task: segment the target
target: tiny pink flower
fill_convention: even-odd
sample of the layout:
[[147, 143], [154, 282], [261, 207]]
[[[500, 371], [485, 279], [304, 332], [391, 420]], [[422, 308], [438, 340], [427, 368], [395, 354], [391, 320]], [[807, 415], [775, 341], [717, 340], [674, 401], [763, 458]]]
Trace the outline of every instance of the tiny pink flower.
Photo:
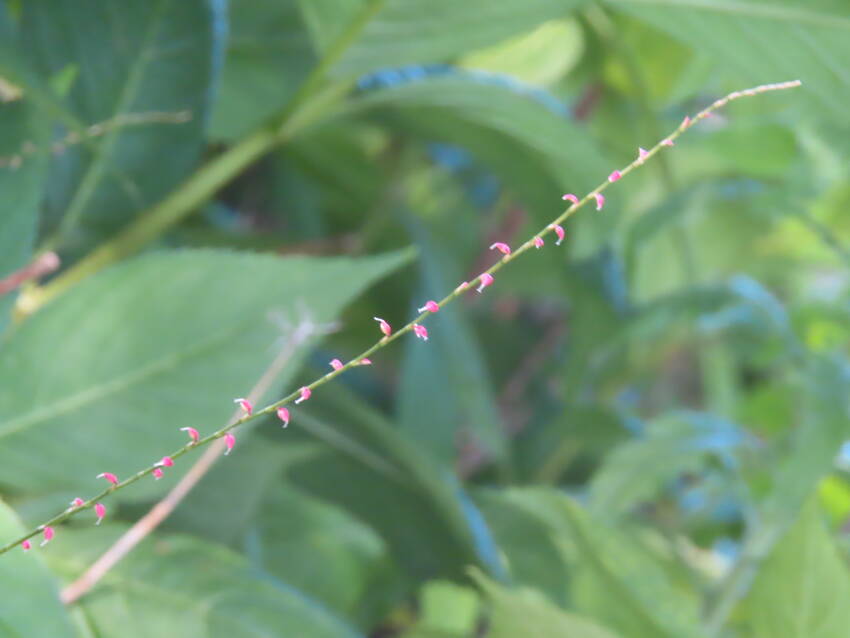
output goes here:
[[620, 179], [622, 176], [621, 172], [618, 170], [614, 170], [608, 177], [608, 181], [610, 182], [614, 182]]
[[469, 285], [469, 283], [465, 281], [464, 281], [456, 287], [455, 292], [461, 291], [466, 289]]
[[372, 365], [372, 363], [371, 359], [364, 357], [365, 358], [360, 359], [359, 364], [360, 365]]
[[480, 282], [476, 292], [482, 293], [483, 289], [485, 288], [493, 283], [494, 279], [492, 275], [488, 273], [484, 273], [480, 275]]
[[562, 196], [562, 199], [566, 201], [571, 201], [574, 205], [578, 204], [579, 200], [577, 196], [571, 193], [567, 193]]
[[226, 450], [225, 455], [229, 455], [233, 448], [235, 444], [235, 437], [231, 432], [227, 432], [224, 437], [225, 447], [226, 445]]
[[277, 408], [277, 415], [279, 419], [283, 422], [283, 426], [284, 428], [288, 426], [290, 419], [290, 415], [289, 411], [286, 407], [280, 406], [282, 407]]
[[340, 360], [335, 358], [329, 362], [329, 365], [335, 370], [340, 370], [344, 367], [341, 361]]
[[680, 125], [680, 128], [684, 128], [690, 125], [691, 121], [691, 119], [687, 114]]
[[594, 197], [596, 201], [596, 210], [598, 211], [602, 209], [605, 203], [605, 196], [600, 193], [596, 193], [595, 192]]
[[496, 242], [490, 246], [490, 250], [496, 249], [500, 252], [505, 255], [511, 255], [511, 249], [506, 243], [500, 242]]
[[238, 398], [234, 399], [234, 403], [238, 403], [241, 408], [247, 415], [247, 416], [251, 416], [253, 412], [253, 406], [251, 402], [244, 398]]
[[537, 236], [535, 237], [534, 238], [534, 246], [538, 249], [539, 249], [544, 246], [544, 241], [541, 237]]
[[82, 498], [78, 497], [76, 497], [71, 503], [72, 508], [73, 507], [80, 507], [85, 504], [85, 502]]
[[674, 142], [670, 139], [669, 138], [662, 141], [661, 144], [665, 146], [669, 146], [670, 147], [674, 145]]
[[392, 329], [389, 323], [383, 319], [378, 317], [372, 318], [379, 323], [379, 327], [381, 331], [384, 335], [388, 337], [392, 334]]
[[311, 389], [308, 387], [302, 387], [300, 390], [300, 394], [299, 398], [294, 401], [295, 404], [299, 404], [307, 400], [311, 397], [312, 393]]
[[163, 472], [161, 468], [157, 467], [152, 470], [152, 475], [154, 476], [155, 480], [160, 480], [163, 476]]
[[195, 428], [191, 427], [185, 427], [179, 429], [186, 432], [190, 438], [193, 444], [198, 444], [200, 437], [199, 432]]
[[414, 324], [413, 329], [416, 336], [424, 341], [428, 341], [428, 332], [426, 327], [418, 324]]
[[175, 464], [174, 463], [173, 459], [169, 456], [164, 456], [157, 465], [167, 467], [171, 467]]
[[638, 158], [641, 163], [648, 157], [649, 153], [644, 148], [640, 147], [639, 148], [639, 153]]
[[558, 238], [555, 244], [557, 247], [561, 244], [565, 236], [565, 232], [562, 226], [554, 224], [549, 227], [554, 230]]
[[109, 472], [105, 472], [100, 474], [95, 478], [103, 478], [113, 485], [118, 485], [119, 481], [116, 475]]
[[106, 510], [105, 506], [101, 503], [96, 503], [94, 506], [94, 511], [97, 517], [96, 525], [99, 525], [102, 521], [106, 514]]
[[32, 546], [30, 540], [26, 539], [21, 542], [21, 546], [23, 550], [25, 552], [30, 550]]
[[44, 546], [51, 541], [54, 536], [54, 529], [49, 526], [45, 526], [43, 530], [43, 539], [39, 546]]
[[432, 300], [428, 300], [423, 307], [417, 309], [419, 313], [421, 313], [427, 310], [428, 312], [433, 313], [437, 313], [440, 309], [438, 303]]

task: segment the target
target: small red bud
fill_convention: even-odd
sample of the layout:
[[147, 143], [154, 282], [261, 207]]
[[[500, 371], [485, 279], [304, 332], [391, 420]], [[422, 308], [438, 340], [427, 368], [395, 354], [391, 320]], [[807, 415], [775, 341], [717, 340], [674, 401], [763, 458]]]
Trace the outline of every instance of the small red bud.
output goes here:
[[281, 406], [281, 407], [277, 408], [277, 415], [279, 419], [283, 422], [283, 426], [284, 428], [288, 426], [290, 418], [289, 410], [285, 407]]

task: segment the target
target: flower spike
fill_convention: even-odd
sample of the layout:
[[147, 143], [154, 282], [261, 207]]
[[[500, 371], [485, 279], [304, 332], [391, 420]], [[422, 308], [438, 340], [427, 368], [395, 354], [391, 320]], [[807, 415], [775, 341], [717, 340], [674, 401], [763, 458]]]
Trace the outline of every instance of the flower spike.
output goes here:
[[54, 536], [54, 529], [48, 525], [43, 528], [43, 539], [39, 546], [43, 546], [47, 545]]
[[577, 205], [579, 201], [578, 197], [575, 195], [571, 193], [567, 193], [562, 196], [562, 199], [566, 201], [570, 201], [574, 204], [572, 205]]
[[373, 319], [379, 323], [379, 327], [382, 333], [388, 338], [392, 333], [392, 329], [389, 323], [383, 319], [378, 317], [373, 317]]
[[556, 234], [558, 238], [555, 244], [558, 247], [562, 242], [564, 240], [565, 234], [563, 227], [557, 224], [554, 224], [549, 226]]
[[105, 472], [100, 474], [95, 478], [103, 478], [113, 485], [118, 485], [119, 481], [116, 475], [109, 472]]
[[480, 282], [478, 288], [476, 289], [478, 293], [481, 293], [483, 290], [485, 288], [493, 283], [494, 279], [492, 275], [488, 273], [484, 273], [480, 275]]
[[413, 324], [413, 330], [416, 336], [424, 341], [428, 341], [428, 332], [426, 327], [419, 324]]
[[234, 403], [238, 403], [241, 408], [247, 415], [247, 416], [251, 416], [253, 412], [253, 406], [251, 402], [244, 398], [238, 398], [234, 399]]
[[283, 423], [282, 427], [286, 428], [288, 426], [290, 419], [290, 415], [289, 411], [286, 407], [282, 406], [278, 407], [276, 412], [278, 417]]
[[106, 514], [106, 510], [105, 506], [101, 503], [96, 503], [94, 506], [94, 510], [97, 517], [96, 525], [100, 525], [102, 521]]
[[500, 242], [495, 242], [490, 246], [490, 250], [496, 249], [500, 252], [505, 255], [511, 255], [511, 249], [506, 243]]
[[195, 428], [191, 427], [185, 427], [179, 429], [186, 432], [190, 438], [193, 444], [198, 444], [200, 437], [199, 432]]
[[227, 432], [224, 436], [224, 440], [226, 448], [225, 455], [229, 455], [233, 448], [235, 444], [235, 437], [231, 432]]
[[619, 180], [622, 176], [621, 172], [619, 170], [615, 170], [609, 175], [608, 180], [610, 182], [614, 182]]
[[154, 476], [155, 480], [160, 480], [163, 476], [163, 472], [161, 468], [159, 467], [155, 467], [152, 471], [152, 475]]
[[342, 363], [339, 359], [335, 358], [329, 362], [329, 364], [334, 370], [338, 371], [342, 369], [344, 367]]
[[299, 404], [303, 402], [308, 400], [311, 396], [312, 392], [310, 388], [305, 386], [300, 389], [300, 394], [299, 398], [294, 401], [295, 404]]
[[596, 210], [599, 211], [602, 209], [605, 203], [605, 196], [600, 193], [596, 193], [595, 192], [594, 197], [596, 201]]
[[420, 314], [426, 310], [431, 313], [437, 313], [440, 309], [440, 308], [437, 302], [432, 300], [430, 300], [425, 303], [425, 305], [417, 310]]

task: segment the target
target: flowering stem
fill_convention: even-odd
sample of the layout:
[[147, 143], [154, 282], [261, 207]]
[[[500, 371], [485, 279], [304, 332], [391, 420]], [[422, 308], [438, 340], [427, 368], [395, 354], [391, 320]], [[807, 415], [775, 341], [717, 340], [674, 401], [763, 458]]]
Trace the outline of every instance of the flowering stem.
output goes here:
[[[666, 138], [659, 142], [648, 151], [642, 151], [636, 159], [621, 170], [613, 172], [610, 177], [582, 198], [577, 198], [564, 212], [515, 250], [502, 256], [494, 265], [467, 284], [463, 284], [437, 303], [441, 308], [476, 285], [489, 285], [493, 280], [493, 275], [507, 264], [535, 246], [535, 240], [553, 232], [560, 238], [564, 234], [559, 226], [588, 202], [593, 201], [601, 208], [602, 194], [612, 183], [627, 175], [666, 147], [671, 146], [680, 135], [731, 101], [771, 91], [793, 88], [802, 85], [799, 80], [774, 84], [768, 84], [741, 91], [734, 92], [718, 100], [691, 118], [687, 118]], [[58, 525], [77, 513], [93, 506], [113, 492], [124, 488], [153, 473], [158, 466], [154, 464], [107, 488], [78, 507], [72, 508], [61, 513], [20, 537], [0, 547], [0, 555], [41, 532], [45, 527]], [[395, 332], [384, 336], [363, 352], [345, 364], [337, 366], [331, 371], [304, 387], [312, 392], [352, 368], [362, 365], [363, 360], [410, 332], [433, 312], [424, 308], [416, 318]], [[170, 454], [171, 458], [176, 460], [194, 450], [223, 437], [232, 430], [260, 417], [274, 414], [278, 408], [292, 403], [302, 395], [302, 387], [283, 398], [263, 408], [247, 414], [210, 434], [189, 443]]]

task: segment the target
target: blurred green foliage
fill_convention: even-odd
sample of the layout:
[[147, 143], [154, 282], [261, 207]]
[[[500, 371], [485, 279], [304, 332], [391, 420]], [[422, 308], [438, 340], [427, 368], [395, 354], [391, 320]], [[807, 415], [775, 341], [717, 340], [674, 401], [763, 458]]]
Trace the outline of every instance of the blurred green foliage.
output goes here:
[[295, 408], [288, 430], [267, 419], [238, 431], [234, 454], [216, 465], [169, 519], [79, 601], [63, 607], [57, 596], [174, 484], [195, 457], [185, 456], [160, 482], [143, 481], [110, 497], [108, 518], [97, 530], [88, 511], [70, 520], [46, 549], [0, 555], [0, 636], [397, 636], [401, 638], [677, 638], [847, 638], [850, 498], [848, 398], [850, 394], [850, 224], [844, 219], [850, 202], [850, 10], [844, 0], [135, 0], [2, 0], [0, 15], [0, 280], [50, 249], [64, 261], [51, 284], [59, 295], [42, 304], [35, 283], [0, 300], [0, 544], [98, 489], [97, 472], [128, 476], [182, 442], [182, 426], [218, 429], [303, 320], [340, 330], [299, 343], [264, 399], [269, 402], [325, 372], [330, 358], [350, 359], [378, 337], [373, 315], [401, 327], [428, 298], [439, 298], [493, 263], [492, 241], [519, 244], [560, 213], [562, 192], [585, 193], [705, 105], [734, 89], [799, 78], [803, 88], [736, 101], [608, 191], [605, 212], [583, 211], [569, 222], [564, 246], [547, 245], [509, 265], [484, 295], [468, 295], [428, 319], [429, 343], [407, 337]]

